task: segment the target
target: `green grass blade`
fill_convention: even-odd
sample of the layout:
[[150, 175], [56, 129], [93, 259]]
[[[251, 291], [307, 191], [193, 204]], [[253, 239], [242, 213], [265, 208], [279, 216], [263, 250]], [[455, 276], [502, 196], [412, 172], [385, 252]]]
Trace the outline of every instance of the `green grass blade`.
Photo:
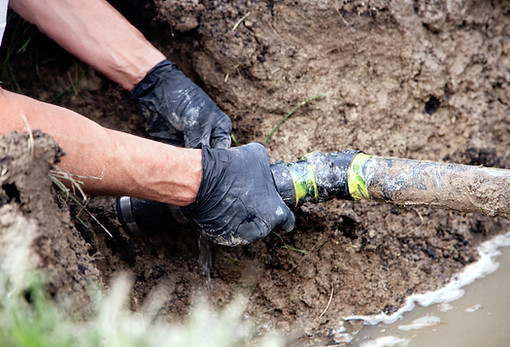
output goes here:
[[231, 138], [233, 143], [236, 147], [240, 146], [240, 143], [239, 143], [234, 135], [235, 134], [231, 134]]
[[35, 31], [30, 34], [30, 35], [22, 45], [16, 52], [18, 54], [24, 52], [27, 47], [30, 43], [36, 34], [36, 32]]
[[282, 247], [281, 245], [281, 248], [292, 251], [304, 254], [308, 254], [309, 253], [305, 250], [301, 249], [291, 246], [287, 245], [283, 245]]
[[273, 135], [282, 124], [300, 108], [308, 103], [317, 99], [326, 96], [323, 94], [319, 94], [304, 101], [300, 103], [291, 110], [273, 129], [266, 139], [265, 141], [266, 145]]

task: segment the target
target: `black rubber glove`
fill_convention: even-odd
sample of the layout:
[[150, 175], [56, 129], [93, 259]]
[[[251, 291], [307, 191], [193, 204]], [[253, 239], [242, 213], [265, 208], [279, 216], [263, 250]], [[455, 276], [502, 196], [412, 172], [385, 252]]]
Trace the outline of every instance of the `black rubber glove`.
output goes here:
[[232, 127], [229, 117], [218, 108], [205, 92], [182, 73], [175, 64], [168, 60], [164, 60], [149, 71], [142, 81], [137, 84], [131, 94], [132, 98], [139, 101], [142, 114], [146, 118], [148, 134], [160, 141], [183, 147], [190, 147], [195, 148], [200, 144], [217, 148], [229, 148], [231, 143], [230, 139]]
[[195, 202], [183, 208], [183, 212], [205, 230], [210, 239], [216, 243], [229, 246], [248, 243], [263, 237], [275, 229], [289, 231], [294, 228], [295, 218], [293, 214], [285, 204], [277, 192], [273, 182], [269, 161], [265, 148], [259, 144], [252, 143], [247, 145], [230, 149], [214, 149], [207, 147], [202, 147], [202, 179], [197, 197]]

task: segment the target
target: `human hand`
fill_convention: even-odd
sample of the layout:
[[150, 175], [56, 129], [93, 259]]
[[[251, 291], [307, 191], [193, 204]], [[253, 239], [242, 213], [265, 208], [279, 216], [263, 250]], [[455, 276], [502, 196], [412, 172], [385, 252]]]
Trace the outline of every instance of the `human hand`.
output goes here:
[[139, 101], [143, 116], [147, 119], [147, 133], [157, 139], [178, 146], [196, 148], [199, 144], [216, 148], [229, 148], [231, 143], [231, 134], [232, 126], [229, 117], [217, 107], [207, 94], [180, 71], [175, 64], [168, 60], [164, 60], [151, 69], [144, 78], [136, 85], [131, 94], [132, 98]]
[[290, 231], [294, 228], [295, 217], [278, 194], [274, 185], [269, 162], [265, 149], [262, 145], [254, 143], [230, 149], [215, 149], [207, 147], [202, 147], [202, 179], [197, 197], [195, 202], [183, 208], [183, 212], [205, 230], [209, 237], [216, 243], [229, 246], [248, 243], [265, 236], [275, 229]]

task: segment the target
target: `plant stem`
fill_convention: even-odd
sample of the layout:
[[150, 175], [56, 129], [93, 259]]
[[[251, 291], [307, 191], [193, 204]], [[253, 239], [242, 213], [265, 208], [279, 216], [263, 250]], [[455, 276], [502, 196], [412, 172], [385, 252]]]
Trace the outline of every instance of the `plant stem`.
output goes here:
[[239, 146], [240, 146], [240, 145], [233, 133], [232, 132], [231, 137], [233, 143], [236, 147]]
[[324, 94], [320, 94], [303, 101], [293, 108], [273, 129], [266, 139], [265, 141], [266, 145], [270, 139], [279, 127], [282, 124], [293, 114], [300, 108], [310, 102], [317, 99], [325, 96]]

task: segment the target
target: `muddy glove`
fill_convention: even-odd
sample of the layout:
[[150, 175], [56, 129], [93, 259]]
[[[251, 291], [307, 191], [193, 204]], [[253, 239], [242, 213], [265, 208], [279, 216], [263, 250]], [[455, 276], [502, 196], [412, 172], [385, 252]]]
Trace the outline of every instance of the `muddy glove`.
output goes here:
[[204, 91], [195, 84], [180, 71], [175, 64], [168, 60], [164, 60], [151, 69], [143, 79], [136, 85], [131, 94], [132, 98], [139, 101], [142, 113], [147, 122], [147, 133], [158, 140], [178, 146], [195, 148], [200, 144], [217, 148], [230, 148], [231, 122], [228, 116], [219, 109]]
[[289, 231], [293, 229], [295, 221], [294, 215], [285, 204], [277, 192], [273, 182], [269, 161], [264, 147], [259, 144], [249, 144], [244, 146], [228, 149], [214, 149], [207, 147], [202, 147], [202, 179], [197, 197], [195, 202], [183, 208], [183, 212], [205, 230], [211, 240], [222, 245], [233, 246], [240, 244], [245, 244], [263, 237], [275, 229]]

